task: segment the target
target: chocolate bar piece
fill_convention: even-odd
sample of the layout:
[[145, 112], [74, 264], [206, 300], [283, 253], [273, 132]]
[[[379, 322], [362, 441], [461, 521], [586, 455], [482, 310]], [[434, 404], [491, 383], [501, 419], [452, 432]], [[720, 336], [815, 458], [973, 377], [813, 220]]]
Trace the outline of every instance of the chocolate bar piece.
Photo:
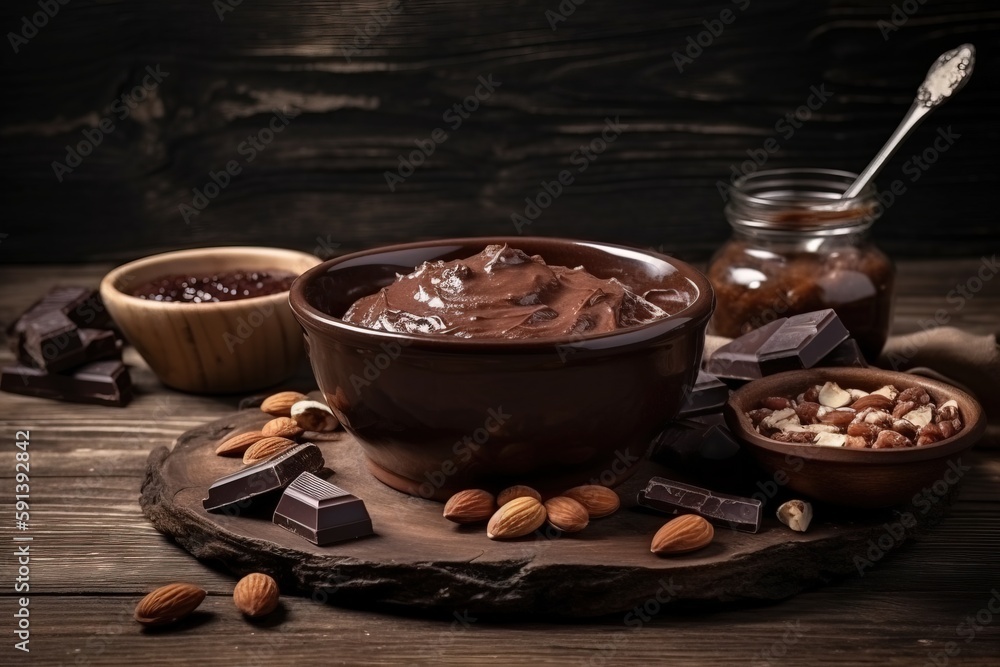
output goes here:
[[[45, 364], [40, 366], [45, 370], [51, 372], [58, 372], [67, 370], [83, 364], [104, 359], [121, 358], [121, 352], [122, 342], [112, 330], [98, 329], [78, 329], [82, 347], [69, 352], [60, 353], [51, 358], [45, 357]], [[33, 358], [29, 356], [23, 346], [19, 349], [19, 361], [24, 364], [39, 366]]]
[[132, 399], [132, 386], [127, 367], [119, 360], [106, 360], [87, 364], [64, 374], [47, 372], [41, 369], [23, 365], [6, 366], [0, 372], [0, 391], [59, 400], [115, 406], [125, 406]]
[[715, 524], [746, 532], [755, 533], [759, 531], [762, 511], [762, 504], [760, 500], [716, 493], [709, 490], [659, 477], [652, 477], [645, 490], [638, 493], [637, 500], [639, 505], [672, 515], [694, 513]]
[[822, 359], [817, 365], [821, 367], [857, 367], [866, 368], [868, 366], [860, 347], [854, 338], [848, 338]]
[[718, 414], [700, 416], [695, 419], [680, 419], [672, 423], [657, 439], [654, 453], [667, 448], [683, 459], [703, 458], [715, 461], [720, 461], [732, 458], [742, 449], [728, 429], [722, 416]]
[[77, 325], [59, 311], [51, 311], [33, 318], [27, 323], [23, 338], [23, 349], [34, 364], [47, 370], [50, 365], [59, 366], [64, 359], [80, 353], [84, 347]]
[[324, 466], [324, 460], [318, 447], [311, 443], [303, 443], [295, 446], [275, 456], [218, 479], [209, 487], [208, 498], [203, 500], [203, 507], [209, 511], [218, 511], [238, 503], [247, 503], [260, 496], [283, 489], [304, 472], [317, 472]]
[[783, 325], [787, 318], [782, 318], [771, 322], [740, 337], [719, 348], [705, 363], [705, 370], [709, 373], [721, 378], [727, 378], [745, 380], [757, 379], [762, 377], [757, 355], [758, 351], [779, 328]]
[[762, 375], [769, 375], [783, 371], [805, 369], [813, 367], [849, 337], [849, 332], [832, 309], [826, 309], [789, 317], [768, 339], [758, 350], [757, 354]]
[[60, 312], [81, 328], [109, 328], [111, 324], [110, 316], [100, 296], [95, 290], [80, 286], [59, 286], [53, 288], [27, 310], [7, 328], [7, 333], [12, 347], [16, 348], [31, 320], [43, 314], [54, 311]]
[[658, 436], [651, 451], [650, 458], [655, 462], [675, 470], [683, 471], [685, 480], [712, 486], [720, 491], [738, 493], [747, 487], [749, 481], [748, 472], [756, 469], [754, 462], [731, 434], [721, 414], [715, 413], [675, 421]]
[[696, 381], [679, 413], [679, 416], [690, 416], [718, 410], [725, 404], [729, 396], [729, 389], [727, 385], [714, 376], [704, 371], [699, 370]]
[[308, 472], [304, 472], [286, 488], [273, 515], [274, 523], [302, 536], [318, 546], [362, 537], [374, 534], [371, 520], [363, 501], [334, 485]]
[[849, 333], [832, 308], [775, 320], [734, 340], [717, 350], [705, 364], [705, 370], [721, 378], [751, 380], [782, 371], [810, 368], [816, 365], [849, 337]]

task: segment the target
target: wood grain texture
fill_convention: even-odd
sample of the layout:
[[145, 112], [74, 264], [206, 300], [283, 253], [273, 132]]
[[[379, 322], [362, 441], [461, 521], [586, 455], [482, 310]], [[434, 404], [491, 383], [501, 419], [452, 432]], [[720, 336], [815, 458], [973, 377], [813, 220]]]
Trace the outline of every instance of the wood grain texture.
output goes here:
[[[601, 616], [628, 610], [660, 595], [675, 606], [779, 599], [857, 571], [855, 556], [865, 551], [869, 541], [881, 539], [886, 524], [896, 521], [899, 511], [863, 511], [835, 517], [821, 512], [806, 534], [793, 534], [772, 516], [778, 500], [768, 501], [760, 533], [750, 534], [719, 528], [711, 545], [697, 553], [662, 559], [650, 553], [650, 538], [669, 518], [635, 509], [635, 495], [652, 475], [676, 478], [676, 473], [649, 462], [617, 489], [623, 509], [571, 536], [543, 528], [519, 540], [493, 541], [486, 538], [483, 524], [459, 527], [442, 518], [440, 503], [406, 496], [381, 484], [369, 474], [360, 446], [353, 438], [319, 444], [334, 483], [364, 500], [376, 531], [374, 536], [320, 548], [270, 522], [274, 502], [210, 513], [202, 507], [208, 488], [216, 479], [242, 469], [241, 461], [214, 455], [217, 445], [235, 433], [258, 429], [269, 417], [251, 408], [185, 432], [170, 450], [160, 448], [151, 452], [139, 504], [152, 523], [200, 559], [221, 563], [240, 576], [259, 571], [269, 574], [286, 587], [307, 595], [320, 591], [337, 603], [351, 602], [405, 609], [438, 609], [485, 614], [508, 613], [555, 618]], [[950, 498], [911, 512], [918, 521], [901, 532], [885, 551], [890, 551], [941, 520]], [[771, 477], [747, 474], [745, 494], [754, 493], [754, 483]]]
[[[1000, 178], [995, 163], [1000, 137], [994, 122], [1000, 10], [986, 0], [928, 0], [884, 40], [879, 21], [892, 24], [893, 4], [884, 0], [711, 2], [642, 0], [621, 6], [590, 0], [552, 28], [545, 12], [559, 10], [557, 0], [491, 0], [472, 5], [434, 0], [408, 0], [379, 27], [371, 12], [386, 12], [387, 0], [311, 0], [302, 3], [244, 2], [219, 18], [211, 2], [190, 0], [168, 3], [73, 0], [18, 52], [0, 48], [8, 103], [0, 112], [0, 189], [6, 205], [0, 256], [6, 261], [129, 259], [167, 247], [259, 242], [326, 253], [423, 238], [510, 233], [512, 216], [566, 168], [576, 180], [524, 231], [539, 235], [581, 237], [659, 247], [683, 256], [704, 258], [728, 234], [717, 185], [773, 138], [780, 147], [766, 159], [767, 167], [808, 165], [861, 170], [899, 121], [933, 57], [965, 40], [980, 46], [978, 71], [959, 98], [937, 111], [879, 178], [884, 190], [898, 178], [906, 189], [874, 233], [894, 256], [973, 253], [998, 246], [991, 197]], [[60, 183], [51, 166], [106, 116], [115, 127]], [[179, 209], [232, 160], [242, 169], [202, 213], [186, 221]], [[448, 136], [412, 175], [391, 192], [384, 177], [440, 127]], [[593, 161], [574, 162], [574, 152], [600, 135], [607, 117], [618, 117], [628, 128]], [[501, 83], [458, 128], [447, 111], [474, 93], [480, 76]], [[906, 162], [932, 145], [941, 127], [960, 135], [926, 172]], [[270, 125], [275, 108], [300, 112], [261, 151], [243, 143]], [[168, 74], [134, 110], [119, 103], [158, 64]], [[812, 86], [831, 94], [798, 128], [780, 122], [809, 101]], [[36, 3], [23, 0], [0, 7], [0, 25], [16, 27]], [[701, 34], [708, 46], [681, 72], [673, 59]], [[736, 16], [716, 38], [704, 31], [727, 8]]]
[[[125, 356], [141, 393], [126, 409], [75, 406], [0, 393], [0, 437], [9, 438], [15, 429], [32, 428], [33, 464], [38, 560], [33, 563], [32, 654], [19, 656], [6, 644], [0, 650], [4, 665], [133, 665], [137, 664], [292, 665], [323, 659], [333, 664], [413, 665], [558, 664], [797, 665], [812, 664], [902, 666], [927, 663], [952, 641], [962, 650], [949, 664], [992, 666], [1000, 649], [1000, 626], [995, 619], [966, 644], [958, 626], [985, 607], [993, 589], [1000, 587], [1000, 460], [995, 450], [975, 452], [975, 465], [950, 512], [933, 530], [856, 577], [773, 604], [716, 611], [663, 611], [638, 625], [626, 625], [624, 614], [575, 624], [506, 618], [400, 615], [329, 605], [286, 594], [275, 621], [253, 626], [236, 615], [230, 596], [236, 578], [209, 563], [199, 562], [158, 532], [142, 516], [138, 501], [143, 464], [149, 450], [170, 444], [181, 432], [235, 410], [241, 397], [192, 397], [163, 388], [130, 349]], [[912, 331], [941, 307], [953, 281], [973, 275], [979, 260], [901, 263], [896, 333]], [[174, 632], [147, 633], [129, 619], [136, 603], [153, 587], [176, 579], [202, 585], [211, 592], [195, 622]], [[53, 283], [96, 283], [108, 265], [0, 268], [0, 321], [7, 321]], [[980, 333], [1000, 330], [1000, 284], [993, 283], [955, 314], [955, 325]], [[0, 506], [9, 507], [13, 495], [9, 469], [0, 469]], [[13, 609], [12, 590], [0, 591], [0, 607]], [[788, 629], [802, 630], [794, 645], [781, 641]], [[308, 390], [311, 380], [305, 375], [289, 387]], [[0, 540], [10, 541], [11, 529], [0, 522]], [[0, 567], [7, 578], [12, 562], [5, 555]], [[0, 361], [10, 361], [9, 352], [1, 348]]]

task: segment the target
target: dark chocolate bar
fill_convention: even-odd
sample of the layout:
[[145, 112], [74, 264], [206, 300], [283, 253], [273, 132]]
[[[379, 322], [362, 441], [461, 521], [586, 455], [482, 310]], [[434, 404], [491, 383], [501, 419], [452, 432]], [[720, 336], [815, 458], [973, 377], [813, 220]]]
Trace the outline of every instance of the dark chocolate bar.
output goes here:
[[825, 309], [773, 321], [734, 340], [715, 351], [705, 364], [705, 370], [721, 378], [741, 380], [751, 380], [782, 371], [810, 368], [816, 365], [849, 337], [849, 333], [833, 309]]
[[673, 422], [658, 436], [654, 452], [664, 448], [668, 448], [683, 458], [701, 458], [717, 461], [726, 460], [736, 455], [742, 448], [729, 431], [722, 416], [718, 414], [704, 415], [694, 419], [680, 419]]
[[209, 487], [208, 498], [203, 500], [203, 507], [209, 511], [218, 511], [235, 504], [250, 501], [259, 496], [285, 488], [303, 472], [318, 472], [324, 466], [324, 460], [318, 447], [311, 443], [303, 443], [295, 446], [275, 456], [218, 479]]
[[755, 533], [759, 531], [762, 511], [762, 504], [760, 500], [728, 495], [659, 477], [652, 477], [645, 490], [638, 493], [637, 499], [638, 505], [673, 515], [694, 513], [715, 524], [746, 532]]
[[37, 367], [48, 369], [52, 365], [59, 366], [64, 359], [77, 355], [83, 350], [83, 344], [79, 328], [66, 316], [58, 311], [50, 311], [33, 318], [27, 323], [23, 337], [23, 350]]
[[752, 380], [762, 377], [757, 354], [759, 349], [767, 342], [771, 335], [783, 325], [787, 318], [780, 318], [733, 340], [715, 351], [705, 364], [705, 370], [709, 373], [721, 378], [727, 378], [745, 380]]
[[848, 338], [822, 359], [817, 365], [820, 367], [857, 367], [866, 368], [868, 366], [860, 347], [854, 338]]
[[308, 472], [304, 472], [286, 488], [273, 515], [274, 523], [302, 536], [318, 546], [362, 537], [374, 534], [371, 520], [363, 501], [334, 485]]
[[132, 386], [127, 367], [119, 360], [106, 360], [87, 364], [64, 374], [47, 372], [41, 369], [22, 365], [7, 366], [0, 370], [0, 391], [59, 400], [115, 406], [125, 406], [132, 399]]
[[[61, 372], [91, 362], [106, 359], [120, 359], [122, 343], [113, 330], [103, 329], [79, 329], [79, 336], [83, 347], [70, 352], [45, 359], [45, 365], [41, 366], [44, 370], [51, 372]], [[35, 360], [29, 356], [23, 346], [19, 350], [19, 361], [24, 364], [38, 366]]]
[[684, 404], [679, 412], [679, 416], [689, 416], [712, 411], [719, 411], [729, 398], [729, 389], [727, 385], [714, 376], [704, 371], [699, 370], [695, 384], [691, 389]]
[[111, 324], [110, 316], [100, 296], [95, 290], [80, 286], [59, 286], [53, 288], [27, 310], [16, 320], [9, 325], [7, 332], [11, 346], [16, 348], [30, 321], [42, 314], [54, 311], [60, 312], [81, 328], [109, 328]]
[[785, 371], [811, 368], [815, 365], [849, 337], [849, 332], [832, 309], [824, 309], [787, 318], [759, 349], [757, 353], [762, 375], [769, 375]]

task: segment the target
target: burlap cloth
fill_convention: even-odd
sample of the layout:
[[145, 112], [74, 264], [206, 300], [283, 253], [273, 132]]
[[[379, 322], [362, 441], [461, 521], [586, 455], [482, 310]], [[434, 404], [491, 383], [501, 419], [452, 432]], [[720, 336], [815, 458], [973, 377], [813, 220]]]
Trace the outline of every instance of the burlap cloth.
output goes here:
[[[984, 408], [989, 422], [986, 435], [978, 446], [985, 447], [1000, 447], [1000, 349], [995, 335], [975, 335], [953, 327], [940, 327], [912, 334], [890, 337], [876, 365], [881, 368], [913, 373], [938, 379], [963, 389], [975, 396]], [[730, 339], [707, 335], [704, 354], [706, 359]]]

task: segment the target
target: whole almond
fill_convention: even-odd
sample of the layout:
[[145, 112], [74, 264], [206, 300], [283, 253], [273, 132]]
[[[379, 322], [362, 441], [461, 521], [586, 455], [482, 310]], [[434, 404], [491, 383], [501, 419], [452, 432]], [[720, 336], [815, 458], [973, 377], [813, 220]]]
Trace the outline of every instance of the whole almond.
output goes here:
[[714, 537], [714, 529], [708, 521], [698, 515], [686, 514], [673, 519], [660, 528], [654, 536], [651, 543], [651, 551], [656, 554], [661, 555], [683, 554], [698, 550], [709, 545]]
[[262, 402], [261, 407], [262, 411], [276, 417], [280, 416], [289, 417], [291, 406], [300, 401], [307, 400], [308, 397], [298, 392], [292, 391], [285, 391], [270, 396]]
[[886, 396], [879, 394], [869, 394], [860, 398], [849, 406], [857, 412], [867, 408], [874, 408], [879, 410], [888, 411], [892, 409], [893, 401]]
[[469, 489], [457, 493], [448, 500], [444, 507], [443, 514], [444, 518], [459, 524], [467, 524], [485, 521], [491, 517], [496, 510], [496, 504], [494, 496], [485, 490], [477, 489]]
[[563, 496], [559, 496], [550, 499], [544, 503], [548, 521], [552, 526], [565, 533], [572, 533], [582, 531], [589, 523], [589, 514], [587, 509], [580, 503], [574, 499]]
[[487, 528], [487, 537], [491, 539], [508, 539], [520, 537], [530, 534], [542, 526], [546, 519], [546, 510], [537, 498], [526, 496], [522, 496], [513, 499], [498, 509], [496, 513], [490, 518]]
[[581, 485], [568, 490], [561, 495], [575, 500], [585, 507], [591, 519], [604, 517], [614, 513], [620, 506], [620, 500], [616, 492], [609, 488], [598, 485]]
[[199, 606], [206, 596], [206, 591], [199, 587], [185, 583], [174, 583], [156, 589], [144, 597], [137, 605], [134, 614], [135, 620], [145, 625], [154, 626], [169, 624], [181, 619], [189, 614]]
[[241, 455], [252, 445], [264, 437], [263, 433], [259, 431], [252, 431], [230, 437], [218, 446], [215, 451], [216, 455], [223, 456], [234, 456]]
[[291, 439], [296, 437], [302, 434], [304, 430], [295, 420], [290, 417], [276, 417], [264, 425], [261, 429], [261, 433], [266, 437], [281, 437]]
[[275, 610], [278, 604], [280, 594], [279, 589], [274, 579], [266, 574], [258, 573], [251, 573], [240, 580], [234, 588], [233, 597], [235, 605], [243, 614], [254, 618], [264, 616]]
[[297, 424], [305, 430], [321, 432], [335, 431], [339, 425], [339, 420], [328, 406], [318, 401], [305, 400], [294, 403], [290, 409], [290, 416]]
[[532, 488], [524, 485], [515, 485], [502, 490], [497, 497], [497, 503], [499, 507], [503, 507], [504, 505], [517, 498], [524, 497], [530, 497], [541, 502], [541, 496], [539, 492]]
[[293, 441], [286, 438], [272, 436], [263, 438], [250, 447], [244, 452], [243, 461], [246, 465], [259, 462], [283, 452], [296, 444]]

